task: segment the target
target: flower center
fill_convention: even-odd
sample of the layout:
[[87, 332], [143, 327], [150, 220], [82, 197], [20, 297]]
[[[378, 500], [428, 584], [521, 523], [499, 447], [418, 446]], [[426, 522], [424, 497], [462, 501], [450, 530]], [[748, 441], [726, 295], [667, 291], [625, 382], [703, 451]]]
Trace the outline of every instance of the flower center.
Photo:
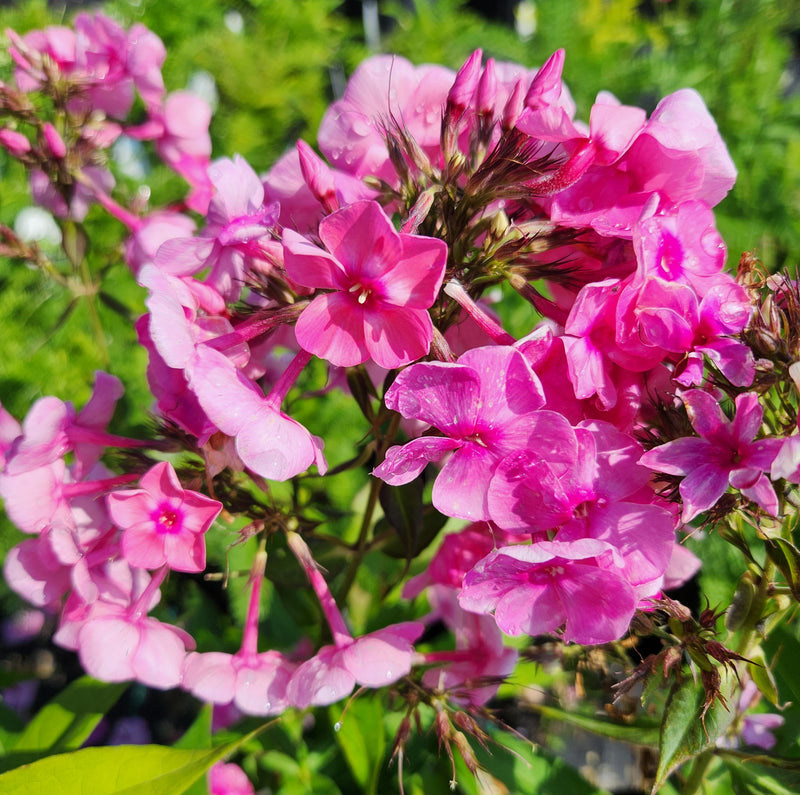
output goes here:
[[171, 534], [178, 533], [181, 528], [181, 523], [179, 514], [170, 508], [162, 507], [157, 514], [155, 518], [158, 532]]

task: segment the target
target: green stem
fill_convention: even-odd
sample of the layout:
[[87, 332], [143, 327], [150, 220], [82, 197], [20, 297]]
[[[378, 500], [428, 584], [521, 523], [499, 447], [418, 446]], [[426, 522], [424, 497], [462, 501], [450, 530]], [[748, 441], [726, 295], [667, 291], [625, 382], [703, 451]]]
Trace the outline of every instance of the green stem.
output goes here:
[[96, 286], [93, 281], [85, 256], [80, 263], [80, 275], [83, 288], [83, 295], [85, 299], [99, 353], [101, 367], [106, 366], [111, 362], [105, 336], [98, 310], [97, 301]]
[[[367, 544], [382, 481], [377, 478], [373, 477], [371, 481], [369, 495], [362, 520], [358, 539], [354, 553], [337, 596], [338, 602], [343, 605], [354, 583], [358, 570], [367, 550]], [[399, 428], [401, 418], [399, 414], [394, 414], [378, 449], [377, 463], [382, 462], [389, 447], [393, 443]]]
[[700, 790], [704, 782], [706, 773], [714, 757], [714, 750], [706, 750], [697, 756], [694, 760], [688, 777], [682, 790], [683, 795], [693, 795]]

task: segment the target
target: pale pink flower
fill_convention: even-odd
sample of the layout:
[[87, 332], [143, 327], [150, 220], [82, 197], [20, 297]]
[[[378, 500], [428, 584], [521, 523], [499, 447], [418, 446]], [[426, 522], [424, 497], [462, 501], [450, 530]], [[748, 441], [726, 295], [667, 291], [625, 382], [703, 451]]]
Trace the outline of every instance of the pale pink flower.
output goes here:
[[172, 466], [167, 462], [159, 462], [141, 477], [139, 489], [120, 490], [107, 495], [106, 500], [111, 518], [122, 532], [122, 552], [131, 565], [154, 570], [166, 564], [175, 571], [198, 572], [205, 569], [205, 546], [204, 535], [222, 509], [222, 504], [202, 494], [183, 488]]

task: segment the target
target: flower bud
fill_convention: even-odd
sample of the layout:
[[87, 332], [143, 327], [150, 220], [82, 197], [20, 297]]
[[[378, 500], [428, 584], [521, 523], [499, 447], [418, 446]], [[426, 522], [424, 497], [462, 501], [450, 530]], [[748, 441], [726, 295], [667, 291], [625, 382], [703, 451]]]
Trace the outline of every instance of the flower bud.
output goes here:
[[501, 127], [504, 132], [511, 130], [515, 125], [524, 108], [524, 104], [525, 88], [523, 80], [519, 79], [515, 84], [510, 96], [506, 103], [502, 116]]
[[332, 171], [305, 141], [297, 140], [297, 147], [302, 174], [305, 181], [314, 196], [329, 214], [339, 208]]
[[60, 159], [65, 157], [67, 152], [66, 146], [60, 135], [50, 122], [46, 122], [42, 130], [46, 145], [51, 154], [55, 157]]
[[494, 112], [494, 108], [497, 96], [497, 80], [494, 59], [488, 58], [484, 70], [480, 78], [477, 89], [476, 109], [479, 116], [492, 118]]
[[457, 73], [455, 80], [447, 96], [446, 115], [461, 115], [471, 103], [480, 79], [481, 69], [482, 51], [478, 48], [468, 58]]
[[30, 151], [31, 147], [30, 143], [27, 137], [21, 133], [7, 128], [2, 128], [0, 131], [0, 144], [13, 156], [18, 158]]

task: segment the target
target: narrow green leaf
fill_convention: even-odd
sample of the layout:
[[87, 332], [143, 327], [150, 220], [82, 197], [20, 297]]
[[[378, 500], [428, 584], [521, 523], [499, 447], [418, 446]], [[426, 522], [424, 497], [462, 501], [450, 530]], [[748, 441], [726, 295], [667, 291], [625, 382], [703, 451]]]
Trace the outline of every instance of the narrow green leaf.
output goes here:
[[[103, 717], [118, 700], [128, 687], [129, 683], [103, 683], [86, 676], [73, 682], [55, 697], [34, 716], [15, 744], [12, 757], [23, 753], [30, 762], [32, 753], [34, 758], [79, 748], [88, 737]], [[14, 764], [14, 760], [2, 759], [0, 763], [0, 770], [6, 770]]]
[[766, 552], [781, 572], [796, 598], [800, 598], [800, 551], [794, 545], [782, 538], [771, 538], [766, 540]]
[[736, 758], [731, 755], [725, 754], [723, 758], [730, 774], [733, 788], [735, 795], [794, 795], [800, 791], [800, 762], [795, 762], [786, 767], [778, 767], [755, 760], [769, 759], [768, 757]]
[[5, 795], [87, 795], [181, 795], [213, 765], [264, 730], [270, 724], [266, 724], [256, 730], [221, 747], [210, 750], [175, 749], [156, 745], [89, 748], [48, 757], [0, 775], [0, 791]]
[[383, 709], [378, 696], [370, 695], [351, 701], [343, 716], [341, 706], [333, 706], [329, 708], [329, 716], [337, 742], [355, 779], [365, 793], [375, 793], [386, 746], [386, 739], [383, 726]]
[[550, 706], [533, 704], [529, 706], [544, 717], [565, 722], [596, 734], [614, 739], [639, 745], [657, 746], [659, 741], [659, 725], [651, 723], [624, 724], [578, 713], [574, 713]]
[[201, 709], [196, 719], [179, 740], [174, 743], [172, 747], [184, 749], [206, 749], [212, 747], [211, 736], [213, 709], [213, 705], [209, 704], [205, 704]]
[[[660, 757], [653, 793], [656, 793], [675, 769], [713, 745], [729, 726], [735, 715], [734, 711], [726, 708], [719, 700], [715, 700], [706, 713], [704, 719], [701, 718], [705, 695], [703, 687], [687, 676], [679, 683], [674, 684], [668, 697], [665, 708], [660, 737]], [[732, 694], [735, 678], [727, 669], [717, 669], [721, 677], [721, 695], [729, 702]]]
[[777, 686], [772, 672], [768, 666], [763, 650], [759, 648], [749, 654], [749, 658], [751, 661], [747, 666], [749, 674], [763, 696], [773, 705], [778, 706], [779, 696], [778, 698]]

